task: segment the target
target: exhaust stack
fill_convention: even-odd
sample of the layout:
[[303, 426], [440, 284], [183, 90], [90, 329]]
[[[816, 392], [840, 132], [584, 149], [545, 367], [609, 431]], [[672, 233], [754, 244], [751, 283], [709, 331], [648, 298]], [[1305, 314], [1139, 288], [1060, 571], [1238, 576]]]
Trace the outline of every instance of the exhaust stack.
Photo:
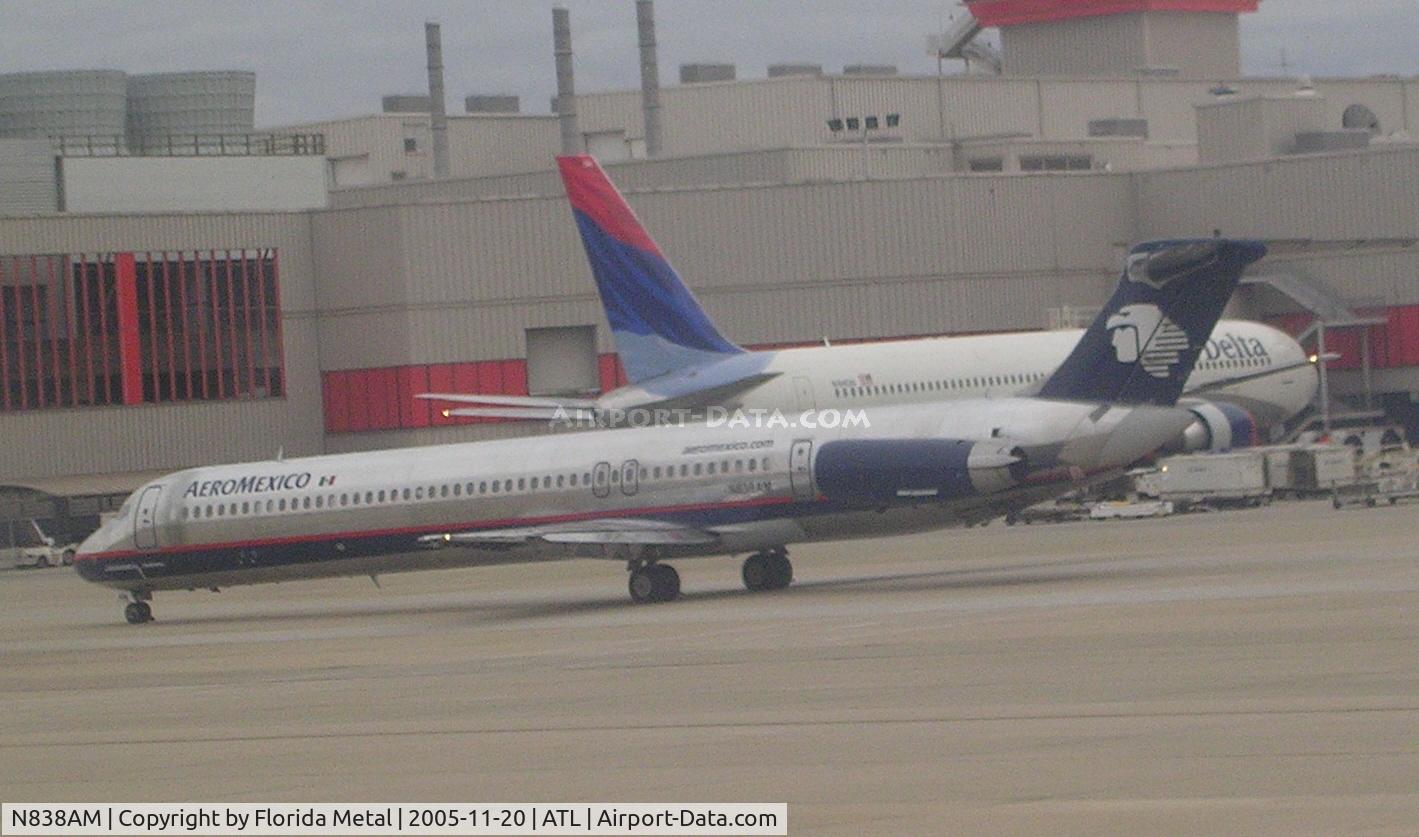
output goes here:
[[563, 7], [553, 7], [553, 21], [554, 53], [556, 68], [557, 96], [556, 102], [561, 136], [562, 154], [567, 156], [583, 154], [583, 140], [577, 123], [570, 22], [569, 11]]
[[656, 47], [653, 0], [637, 0], [636, 4], [639, 44], [645, 149], [647, 157], [654, 158], [661, 156], [662, 136], [658, 73], [658, 63]]
[[425, 23], [428, 79], [430, 102], [433, 173], [434, 178], [447, 178], [449, 174], [447, 127], [440, 26], [437, 22], [429, 21]]

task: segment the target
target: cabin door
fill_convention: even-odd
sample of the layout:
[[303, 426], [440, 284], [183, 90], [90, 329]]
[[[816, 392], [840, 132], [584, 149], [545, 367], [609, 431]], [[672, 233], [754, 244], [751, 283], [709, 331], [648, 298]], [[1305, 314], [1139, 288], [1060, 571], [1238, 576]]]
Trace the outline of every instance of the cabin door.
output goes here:
[[134, 543], [136, 548], [145, 550], [156, 549], [158, 545], [156, 518], [157, 507], [162, 493], [162, 486], [149, 486], [140, 496], [135, 513], [134, 526]]
[[790, 458], [790, 480], [793, 498], [797, 500], [812, 500], [814, 496], [811, 471], [812, 440], [796, 440], [791, 447]]

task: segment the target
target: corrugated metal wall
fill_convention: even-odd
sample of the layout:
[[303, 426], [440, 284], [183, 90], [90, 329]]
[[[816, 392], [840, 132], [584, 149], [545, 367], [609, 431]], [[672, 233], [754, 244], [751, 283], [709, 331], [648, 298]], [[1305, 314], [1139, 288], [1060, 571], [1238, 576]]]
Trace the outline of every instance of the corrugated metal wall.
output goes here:
[[1169, 235], [1207, 235], [1219, 228], [1226, 234], [1278, 239], [1362, 239], [1419, 237], [1419, 147], [1375, 148], [1369, 151], [1284, 158], [1264, 162], [1134, 174], [1140, 208], [1139, 233], [1145, 237]]
[[57, 211], [58, 197], [55, 172], [55, 157], [49, 141], [45, 139], [0, 139], [0, 215]]
[[282, 445], [290, 456], [321, 451], [319, 358], [314, 315], [314, 266], [310, 245], [310, 215], [303, 213], [246, 213], [238, 214], [43, 216], [0, 218], [0, 254], [273, 248], [278, 251], [288, 393], [281, 399], [50, 410], [0, 416], [0, 436], [9, 442], [0, 447], [0, 480], [50, 476], [183, 467], [196, 463], [265, 458]]

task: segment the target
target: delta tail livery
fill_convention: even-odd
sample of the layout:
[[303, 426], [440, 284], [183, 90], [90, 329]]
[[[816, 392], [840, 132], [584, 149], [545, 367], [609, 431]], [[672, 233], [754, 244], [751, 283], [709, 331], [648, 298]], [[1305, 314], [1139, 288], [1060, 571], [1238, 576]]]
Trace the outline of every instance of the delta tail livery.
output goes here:
[[967, 394], [936, 402], [864, 408], [861, 421], [772, 423], [766, 427], [696, 424], [605, 430], [464, 444], [222, 466], [181, 471], [140, 487], [116, 515], [82, 544], [75, 563], [83, 578], [123, 591], [129, 622], [148, 622], [153, 592], [324, 577], [578, 558], [624, 561], [635, 602], [667, 601], [679, 596], [680, 580], [669, 560], [745, 553], [743, 583], [752, 590], [783, 588], [793, 577], [786, 547], [799, 543], [927, 531], [989, 520], [1094, 480], [1114, 476], [1178, 436], [1196, 417], [1175, 404], [1243, 270], [1266, 252], [1261, 244], [1246, 241], [1200, 240], [1148, 243], [1135, 249], [1114, 297], [1035, 395]]
[[[608, 424], [637, 410], [731, 408], [768, 410], [839, 409], [1033, 394], [1081, 340], [1082, 330], [909, 340], [840, 346], [821, 346], [775, 351], [746, 351], [726, 338], [707, 315], [622, 196], [590, 156], [558, 158], [573, 213], [629, 384], [593, 400], [441, 393], [424, 396], [453, 404], [449, 415], [543, 419], [569, 417]], [[1184, 386], [1183, 404], [1195, 419], [1171, 446], [1175, 449], [1224, 449], [1262, 442], [1262, 431], [1293, 418], [1313, 401], [1319, 376], [1299, 344], [1283, 332], [1256, 322], [1222, 321], [1204, 345], [1202, 357]], [[1142, 357], [1144, 373], [1162, 380], [1180, 357], [1182, 335], [1154, 309], [1140, 306], [1117, 311], [1112, 321], [1102, 324], [1116, 343], [1116, 359]], [[1164, 329], [1146, 357], [1140, 354], [1138, 335]]]

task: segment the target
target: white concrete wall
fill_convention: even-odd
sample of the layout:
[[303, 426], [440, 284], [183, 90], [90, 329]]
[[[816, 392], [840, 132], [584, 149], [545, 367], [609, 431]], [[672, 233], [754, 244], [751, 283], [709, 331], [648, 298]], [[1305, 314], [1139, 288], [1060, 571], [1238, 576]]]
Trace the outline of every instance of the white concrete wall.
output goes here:
[[327, 161], [321, 156], [229, 156], [217, 157], [66, 157], [62, 165], [64, 211], [82, 213], [200, 211], [283, 211], [325, 207], [327, 200]]

